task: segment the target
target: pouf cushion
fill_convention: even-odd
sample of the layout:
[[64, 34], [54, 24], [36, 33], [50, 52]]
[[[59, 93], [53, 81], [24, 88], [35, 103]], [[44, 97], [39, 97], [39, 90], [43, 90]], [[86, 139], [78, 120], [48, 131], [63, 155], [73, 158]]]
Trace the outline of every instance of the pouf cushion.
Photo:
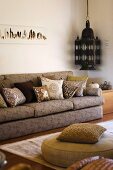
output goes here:
[[77, 161], [91, 156], [95, 156], [97, 155], [106, 157], [111, 158], [113, 158], [113, 134], [109, 132], [105, 132], [101, 138], [100, 141], [95, 144], [83, 144], [75, 143], [61, 142], [57, 140], [58, 135], [57, 135], [54, 137], [49, 138], [43, 141], [42, 146], [41, 146], [43, 158], [50, 163], [55, 165], [58, 166], [63, 167], [67, 167], [71, 165], [72, 164]]

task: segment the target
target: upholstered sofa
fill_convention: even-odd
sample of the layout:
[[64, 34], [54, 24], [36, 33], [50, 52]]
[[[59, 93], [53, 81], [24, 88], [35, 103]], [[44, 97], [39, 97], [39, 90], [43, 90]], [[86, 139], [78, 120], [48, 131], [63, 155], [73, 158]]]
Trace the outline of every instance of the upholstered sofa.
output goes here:
[[[103, 112], [102, 108], [103, 100], [102, 96], [98, 97], [99, 96], [86, 96], [82, 97], [76, 97], [69, 99], [57, 100], [53, 100], [47, 101], [40, 103], [30, 103], [11, 108], [12, 107], [4, 108], [0, 108], [0, 140], [4, 140], [12, 138], [30, 134], [38, 132], [56, 128], [63, 127], [76, 122], [86, 122], [91, 120], [98, 119], [103, 117]], [[45, 76], [45, 77], [54, 75], [56, 79], [66, 79], [68, 74], [69, 75], [70, 75], [74, 74], [70, 71], [64, 71], [62, 72], [45, 73], [25, 74], [16, 74], [6, 75], [0, 76], [0, 83], [4, 84], [5, 87], [13, 87], [14, 83], [27, 81], [32, 80], [34, 84], [34, 86], [37, 86], [37, 77], [41, 76]]]

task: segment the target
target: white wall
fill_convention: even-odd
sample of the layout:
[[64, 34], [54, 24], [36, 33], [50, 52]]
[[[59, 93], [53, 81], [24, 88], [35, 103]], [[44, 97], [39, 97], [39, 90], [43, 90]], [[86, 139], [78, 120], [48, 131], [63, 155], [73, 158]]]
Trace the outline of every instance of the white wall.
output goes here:
[[[85, 29], [86, 15], [86, 4], [85, 0], [73, 0], [72, 3], [72, 28], [73, 38], [73, 42], [72, 47], [73, 45], [73, 63], [75, 62], [74, 59], [74, 51], [75, 45], [74, 47], [74, 42], [77, 37], [77, 36], [81, 37], [81, 33], [83, 29], [84, 27]], [[75, 65], [74, 68], [74, 73], [78, 75], [88, 75], [88, 72], [83, 70], [80, 70], [80, 66]]]
[[[26, 45], [20, 44], [0, 44], [0, 74], [13, 73], [24, 73], [53, 71], [68, 70], [73, 70], [75, 66], [73, 65], [72, 50], [73, 52], [72, 46], [73, 42], [72, 37], [73, 37], [72, 30], [72, 1], [76, 0], [17, 0], [0, 0], [0, 24], [23, 25], [43, 26], [47, 30], [48, 40], [46, 45], [32, 45], [24, 44]], [[76, 15], [77, 11], [75, 14]]]
[[81, 32], [85, 26], [86, 12], [86, 0], [18, 0], [20, 1], [12, 0], [0, 0], [0, 24], [25, 25], [42, 26], [47, 30], [48, 40], [46, 45], [32, 45], [24, 44], [26, 45], [10, 44], [0, 44], [0, 74], [15, 73], [41, 72], [52, 71], [69, 70], [73, 70], [77, 74], [84, 74], [99, 81], [102, 79], [102, 81], [106, 80], [111, 81], [113, 85], [113, 48], [113, 12], [113, 0], [89, 0], [89, 11], [91, 27], [92, 27], [96, 35], [100, 37], [102, 41], [102, 65], [100, 66], [98, 71], [79, 71], [78, 68], [74, 64], [74, 41], [77, 35], [81, 36]]
[[94, 30], [96, 34], [97, 35], [101, 38], [102, 42], [102, 65], [100, 66], [98, 71], [89, 71], [88, 73], [89, 77], [97, 78], [98, 80], [102, 80], [102, 81], [106, 80], [111, 82], [112, 86], [113, 84], [113, 0], [89, 0], [90, 4], [90, 10], [89, 8], [90, 16], [91, 25]]

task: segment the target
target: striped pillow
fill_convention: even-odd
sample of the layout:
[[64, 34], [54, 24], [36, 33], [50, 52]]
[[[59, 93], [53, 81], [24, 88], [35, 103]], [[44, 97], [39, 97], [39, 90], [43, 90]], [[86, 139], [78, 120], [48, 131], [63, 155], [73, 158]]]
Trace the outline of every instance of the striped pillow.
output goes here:
[[6, 108], [7, 106], [7, 105], [1, 94], [0, 95], [0, 108]]

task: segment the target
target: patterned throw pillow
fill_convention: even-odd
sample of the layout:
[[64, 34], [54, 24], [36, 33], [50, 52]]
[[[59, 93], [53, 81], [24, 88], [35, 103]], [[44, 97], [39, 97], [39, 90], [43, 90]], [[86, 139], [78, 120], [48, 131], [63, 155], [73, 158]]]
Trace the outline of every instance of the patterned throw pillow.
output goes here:
[[84, 83], [84, 81], [64, 81], [63, 85], [63, 89], [64, 97], [66, 98], [70, 98], [74, 96], [79, 96], [77, 97], [82, 96], [83, 96], [83, 92], [84, 88], [83, 89]]
[[50, 100], [48, 92], [47, 86], [44, 86], [40, 87], [33, 87], [36, 97], [38, 102], [46, 101]]
[[77, 123], [79, 124], [74, 124], [69, 126], [63, 130], [61, 134], [58, 136], [58, 140], [66, 142], [85, 143], [89, 143], [89, 144], [98, 142], [100, 137], [101, 137], [101, 136], [106, 130], [105, 128], [101, 126], [96, 124], [84, 123]]
[[14, 107], [18, 105], [23, 104], [26, 100], [25, 96], [23, 94], [19, 89], [15, 88], [3, 88], [3, 93], [6, 100], [8, 104], [12, 107]]
[[64, 99], [63, 96], [63, 89], [62, 91], [63, 80], [53, 80], [43, 77], [41, 79], [43, 87], [45, 85], [46, 85], [48, 89], [50, 99]]
[[63, 86], [63, 92], [64, 98], [68, 99], [66, 98], [72, 98], [74, 96], [78, 89], [79, 85], [80, 84], [72, 81], [64, 81]]
[[1, 94], [0, 95], [0, 108], [6, 108], [7, 106], [7, 105]]
[[69, 81], [83, 81], [84, 83], [83, 88], [86, 88], [86, 85], [88, 78], [87, 76], [68, 76], [67, 79]]

